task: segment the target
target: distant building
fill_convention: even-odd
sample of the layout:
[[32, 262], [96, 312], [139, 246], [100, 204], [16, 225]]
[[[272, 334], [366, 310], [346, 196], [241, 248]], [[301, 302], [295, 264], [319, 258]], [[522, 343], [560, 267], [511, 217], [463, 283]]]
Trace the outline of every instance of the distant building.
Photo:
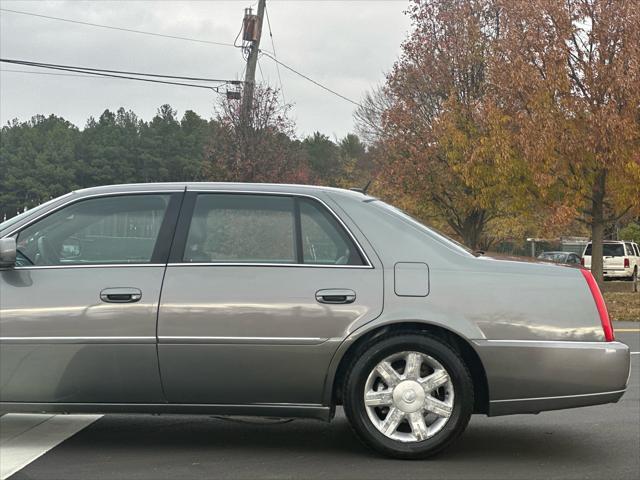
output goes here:
[[589, 241], [589, 237], [572, 237], [569, 236], [565, 237], [561, 237], [560, 241], [561, 245], [561, 250], [567, 252], [572, 252], [582, 256], [584, 249]]

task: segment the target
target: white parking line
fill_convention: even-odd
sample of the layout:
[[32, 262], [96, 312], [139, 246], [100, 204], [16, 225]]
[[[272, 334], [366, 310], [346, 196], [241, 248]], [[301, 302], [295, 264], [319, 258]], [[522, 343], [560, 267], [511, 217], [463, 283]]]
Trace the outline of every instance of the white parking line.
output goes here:
[[4, 480], [41, 456], [65, 440], [103, 416], [101, 415], [45, 415], [23, 414], [8, 414], [0, 417], [0, 480]]

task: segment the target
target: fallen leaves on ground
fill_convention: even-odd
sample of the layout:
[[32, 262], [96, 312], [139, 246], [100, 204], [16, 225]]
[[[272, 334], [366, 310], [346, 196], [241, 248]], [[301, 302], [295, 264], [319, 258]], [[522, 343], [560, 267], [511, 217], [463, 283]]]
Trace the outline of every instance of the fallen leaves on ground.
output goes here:
[[640, 322], [640, 293], [624, 292], [605, 292], [604, 296], [609, 313], [612, 320], [621, 321], [635, 321]]

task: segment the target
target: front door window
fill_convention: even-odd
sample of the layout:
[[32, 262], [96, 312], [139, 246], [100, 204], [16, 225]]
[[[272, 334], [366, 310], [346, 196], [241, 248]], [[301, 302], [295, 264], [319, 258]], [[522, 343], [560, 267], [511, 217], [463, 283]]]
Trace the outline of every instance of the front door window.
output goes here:
[[42, 266], [151, 263], [161, 225], [165, 215], [170, 196], [166, 195], [128, 195], [94, 198], [75, 203], [51, 214], [22, 230], [17, 237], [18, 258], [16, 266]]

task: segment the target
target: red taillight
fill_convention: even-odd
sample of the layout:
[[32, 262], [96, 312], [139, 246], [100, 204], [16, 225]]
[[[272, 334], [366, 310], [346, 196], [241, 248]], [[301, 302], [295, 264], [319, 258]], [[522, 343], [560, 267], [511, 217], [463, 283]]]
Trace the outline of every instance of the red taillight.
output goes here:
[[585, 266], [585, 260], [583, 256], [580, 260], [581, 265], [584, 266]]
[[614, 340], [614, 333], [613, 328], [604, 299], [597, 283], [591, 272], [583, 268], [581, 271], [588, 285], [596, 305], [600, 318], [606, 341], [609, 342]]
[[624, 268], [629, 268], [630, 266], [630, 260], [627, 258], [625, 258], [624, 261]]

